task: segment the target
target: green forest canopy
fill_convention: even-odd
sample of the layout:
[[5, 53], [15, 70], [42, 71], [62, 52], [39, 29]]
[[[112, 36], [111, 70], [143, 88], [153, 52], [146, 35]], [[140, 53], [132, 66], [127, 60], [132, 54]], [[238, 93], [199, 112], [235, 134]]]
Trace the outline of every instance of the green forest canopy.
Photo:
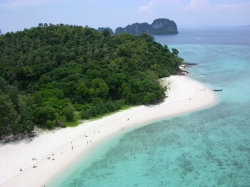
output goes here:
[[35, 125], [42, 127], [53, 128], [56, 126], [65, 126], [65, 121], [70, 121], [74, 119], [74, 115], [78, 111], [82, 119], [87, 119], [110, 112], [121, 109], [122, 106], [129, 104], [151, 104], [159, 102], [164, 99], [166, 89], [161, 86], [159, 82], [159, 78], [166, 77], [174, 74], [184, 59], [178, 58], [178, 52], [175, 48], [171, 53], [166, 45], [162, 45], [154, 41], [154, 37], [146, 33], [136, 35], [125, 33], [110, 35], [106, 29], [102, 32], [86, 27], [60, 24], [54, 25], [45, 23], [33, 28], [15, 32], [9, 32], [0, 36], [0, 135], [6, 135], [13, 132], [14, 136], [20, 132], [31, 132]]

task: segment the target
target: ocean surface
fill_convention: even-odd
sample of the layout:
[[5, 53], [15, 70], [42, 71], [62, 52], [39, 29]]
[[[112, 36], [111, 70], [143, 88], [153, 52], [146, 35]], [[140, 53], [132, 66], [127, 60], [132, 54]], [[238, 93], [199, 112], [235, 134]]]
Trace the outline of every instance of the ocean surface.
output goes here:
[[198, 64], [187, 68], [190, 73], [189, 77], [201, 82], [212, 89], [222, 89], [222, 92], [216, 92], [219, 102], [209, 108], [205, 108], [177, 116], [162, 118], [149, 124], [145, 124], [132, 130], [123, 131], [101, 143], [95, 148], [68, 167], [45, 186], [48, 187], [129, 187], [133, 186], [142, 187], [160, 187], [169, 186], [178, 187], [189, 186], [196, 187], [200, 186], [205, 187], [245, 187], [250, 186], [250, 28], [237, 27], [233, 28], [213, 28], [191, 29], [179, 29], [180, 34], [167, 36], [159, 35], [155, 36], [155, 41], [168, 45], [169, 49], [175, 48], [179, 51], [179, 55], [187, 62]]

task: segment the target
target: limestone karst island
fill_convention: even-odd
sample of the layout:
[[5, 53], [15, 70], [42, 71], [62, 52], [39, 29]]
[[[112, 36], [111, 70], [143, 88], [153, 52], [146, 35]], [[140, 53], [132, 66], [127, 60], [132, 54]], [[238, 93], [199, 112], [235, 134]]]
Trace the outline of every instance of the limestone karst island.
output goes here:
[[164, 18], [160, 18], [155, 20], [154, 20], [152, 24], [149, 24], [145, 22], [143, 23], [134, 23], [123, 28], [121, 27], [116, 28], [115, 33], [122, 33], [122, 32], [134, 34], [139, 34], [145, 32], [145, 33], [156, 34], [178, 34], [178, 31], [176, 23], [174, 21]]

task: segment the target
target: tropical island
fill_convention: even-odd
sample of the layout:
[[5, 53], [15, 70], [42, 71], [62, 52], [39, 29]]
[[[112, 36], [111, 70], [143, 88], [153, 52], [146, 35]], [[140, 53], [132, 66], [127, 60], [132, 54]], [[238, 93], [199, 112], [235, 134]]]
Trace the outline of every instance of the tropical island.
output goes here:
[[120, 27], [116, 28], [115, 33], [121, 33], [126, 32], [124, 33], [139, 34], [143, 33], [158, 34], [178, 34], [178, 31], [176, 23], [174, 21], [164, 18], [161, 18], [154, 20], [152, 24], [144, 23], [134, 23], [131, 25], [129, 25], [124, 28]]
[[[184, 76], [172, 76], [179, 68], [183, 60], [179, 57], [177, 49], [169, 50], [167, 46], [157, 43], [151, 35], [144, 33], [137, 35], [125, 33], [111, 35], [107, 29], [102, 32], [86, 27], [67, 25], [38, 24], [40, 26], [14, 33], [8, 33], [0, 36], [0, 124], [1, 138], [13, 134], [17, 137], [16, 142], [1, 142], [0, 151], [1, 174], [0, 183], [1, 187], [16, 186], [48, 186], [51, 178], [82, 155], [86, 154], [99, 143], [116, 133], [129, 130], [156, 119], [185, 112], [209, 105], [215, 101], [215, 94], [203, 85]], [[113, 111], [117, 111], [113, 115], [102, 116]], [[32, 132], [37, 132], [35, 137], [31, 136]], [[96, 119], [81, 121], [79, 119]]]
[[154, 37], [146, 33], [142, 33], [138, 35], [124, 33], [111, 35], [106, 28], [103, 32], [87, 27], [59, 24], [55, 25], [45, 23], [41, 23], [36, 27], [15, 32], [9, 32], [0, 36], [0, 135], [2, 138], [10, 134], [16, 135], [20, 133], [31, 133], [34, 127], [49, 128], [75, 126], [80, 119], [88, 119], [106, 114], [132, 105], [153, 104], [163, 101], [167, 87], [163, 87], [158, 80], [164, 77], [168, 77], [176, 72], [184, 59], [178, 57], [178, 50], [173, 48], [171, 52], [166, 45], [162, 45], [154, 41]]

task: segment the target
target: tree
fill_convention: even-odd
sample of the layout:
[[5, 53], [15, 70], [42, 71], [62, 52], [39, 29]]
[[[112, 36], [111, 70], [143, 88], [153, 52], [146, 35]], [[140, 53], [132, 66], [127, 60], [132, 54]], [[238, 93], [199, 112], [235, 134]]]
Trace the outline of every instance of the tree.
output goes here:
[[98, 31], [102, 32], [106, 29], [109, 31], [110, 35], [114, 34], [113, 30], [111, 28], [107, 27], [100, 27], [99, 26]]
[[74, 117], [74, 113], [75, 109], [72, 105], [70, 105], [66, 106], [63, 110], [63, 113], [66, 118], [68, 121], [72, 121]]
[[108, 29], [106, 29], [103, 31], [103, 35], [106, 37], [110, 36], [110, 33]]
[[19, 125], [20, 117], [15, 108], [11, 100], [7, 94], [0, 94], [0, 124], [1, 134], [7, 134], [8, 132], [12, 132], [15, 136], [19, 131], [20, 127]]
[[76, 90], [77, 94], [81, 95], [82, 96], [87, 96], [89, 92], [89, 87], [88, 89], [84, 81], [80, 81], [77, 86]]
[[45, 125], [48, 120], [49, 120], [53, 121], [55, 118], [55, 109], [52, 107], [37, 107], [34, 112], [34, 116], [36, 124], [41, 125]]
[[97, 97], [103, 98], [108, 95], [109, 91], [109, 89], [107, 85], [104, 81], [103, 79], [97, 78], [98, 79], [94, 79], [91, 81], [91, 85], [94, 90], [95, 88], [95, 93], [93, 94]]
[[100, 75], [100, 71], [93, 69], [88, 69], [86, 73], [86, 77], [89, 79], [92, 79], [100, 77], [101, 73]]
[[32, 112], [34, 108], [34, 102], [32, 98], [28, 96], [18, 94], [18, 109], [20, 116], [20, 122], [22, 126], [22, 131], [31, 132], [33, 129], [34, 131], [34, 125]]
[[142, 33], [138, 35], [143, 38], [148, 42], [154, 41], [155, 40], [154, 36], [150, 35], [152, 34], [146, 33]]
[[179, 52], [177, 49], [173, 48], [172, 49], [172, 54], [176, 56], [178, 56]]
[[6, 92], [6, 88], [8, 84], [6, 80], [0, 76], [0, 94], [2, 90], [2, 92]]

